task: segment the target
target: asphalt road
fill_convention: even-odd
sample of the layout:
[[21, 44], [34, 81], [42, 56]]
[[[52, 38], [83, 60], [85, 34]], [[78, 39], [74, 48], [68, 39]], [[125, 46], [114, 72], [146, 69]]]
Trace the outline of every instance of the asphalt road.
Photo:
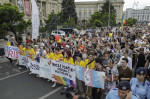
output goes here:
[[1, 63], [0, 66], [0, 99], [66, 99], [65, 96], [60, 95], [60, 93], [63, 89], [63, 87], [62, 85], [58, 85], [54, 88], [50, 87], [54, 84], [52, 82], [48, 82], [47, 80], [40, 78], [36, 77], [36, 75], [30, 75], [26, 68], [24, 68], [21, 70], [17, 69], [19, 68], [14, 65], [10, 65], [7, 61], [6, 63]]
[[[60, 95], [60, 92], [63, 91], [63, 85], [56, 84], [58, 85], [54, 88], [50, 87], [54, 84], [50, 81], [49, 82], [45, 79], [40, 78], [35, 76], [37, 75], [29, 74], [29, 71], [24, 67], [20, 70], [18, 69], [19, 67], [12, 64], [12, 65], [8, 62], [3, 62], [5, 63], [0, 63], [0, 99], [68, 99], [64, 96]], [[103, 95], [101, 99], [105, 99]], [[1, 57], [0, 59], [1, 61]]]

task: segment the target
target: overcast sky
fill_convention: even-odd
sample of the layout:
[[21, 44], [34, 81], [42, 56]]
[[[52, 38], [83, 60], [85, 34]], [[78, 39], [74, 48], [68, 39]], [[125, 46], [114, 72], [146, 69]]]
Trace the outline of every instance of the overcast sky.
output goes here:
[[[137, 8], [138, 9], [143, 9], [145, 5], [146, 6], [150, 6], [150, 0], [124, 0], [125, 4], [124, 5], [124, 10], [125, 12], [126, 8], [133, 8], [133, 6], [134, 1], [137, 2], [139, 2]], [[99, 1], [97, 0], [75, 0], [75, 2], [80, 1]], [[134, 6], [135, 9], [137, 7], [135, 6]]]

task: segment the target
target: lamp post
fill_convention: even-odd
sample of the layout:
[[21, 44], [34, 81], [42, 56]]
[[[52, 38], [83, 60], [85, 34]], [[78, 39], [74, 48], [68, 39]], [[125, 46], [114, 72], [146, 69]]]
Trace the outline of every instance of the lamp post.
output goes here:
[[109, 1], [109, 14], [108, 25], [108, 30], [110, 26], [110, 0]]

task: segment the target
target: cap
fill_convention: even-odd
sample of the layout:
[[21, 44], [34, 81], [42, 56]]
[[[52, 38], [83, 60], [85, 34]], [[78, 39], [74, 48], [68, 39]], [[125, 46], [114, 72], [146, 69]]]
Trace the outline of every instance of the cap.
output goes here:
[[129, 90], [130, 90], [130, 83], [127, 81], [122, 81], [118, 84], [117, 88], [124, 91]]
[[66, 45], [67, 48], [69, 48], [69, 45]]
[[146, 74], [146, 69], [144, 67], [140, 67], [136, 70], [136, 74], [142, 74], [140, 75]]

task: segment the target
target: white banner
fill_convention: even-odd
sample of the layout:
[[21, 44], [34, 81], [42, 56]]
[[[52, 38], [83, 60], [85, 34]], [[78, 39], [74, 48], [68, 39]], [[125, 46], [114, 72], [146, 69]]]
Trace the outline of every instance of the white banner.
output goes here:
[[18, 47], [10, 46], [8, 46], [8, 56], [9, 58], [18, 59]]
[[51, 79], [51, 60], [49, 59], [40, 58], [40, 67], [39, 76], [44, 78]]
[[37, 5], [35, 0], [31, 0], [32, 8], [32, 40], [35, 39], [39, 36], [39, 13]]
[[[39, 65], [41, 64], [35, 61], [29, 61], [29, 68], [31, 72], [31, 73], [35, 74], [39, 74], [40, 66]], [[29, 59], [29, 58], [28, 57], [28, 59]]]
[[62, 62], [58, 61], [60, 62], [52, 60], [51, 67], [51, 72], [53, 75], [57, 75], [58, 76], [67, 78], [75, 82], [75, 77], [76, 79], [75, 75], [76, 77], [75, 72], [75, 66], [67, 63]]
[[28, 66], [26, 65], [30, 62], [28, 62], [28, 57], [27, 56], [19, 55], [21, 54], [18, 55], [19, 59], [19, 65], [24, 66]]

